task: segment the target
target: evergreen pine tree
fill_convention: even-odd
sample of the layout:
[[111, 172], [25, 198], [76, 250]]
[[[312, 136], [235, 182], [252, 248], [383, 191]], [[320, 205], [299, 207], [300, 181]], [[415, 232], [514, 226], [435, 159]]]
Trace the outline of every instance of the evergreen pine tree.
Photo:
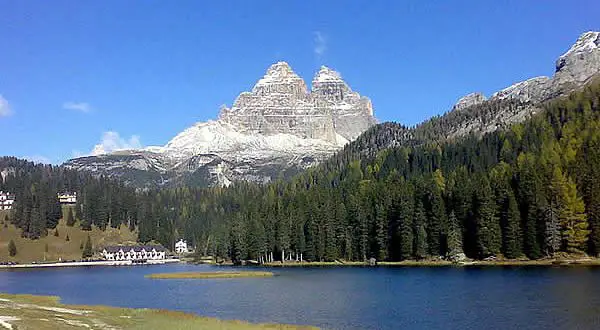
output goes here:
[[478, 253], [480, 257], [484, 257], [496, 255], [500, 252], [501, 244], [501, 232], [498, 220], [495, 214], [495, 204], [492, 196], [492, 192], [490, 187], [489, 182], [483, 175], [478, 182], [479, 189], [474, 195], [474, 205], [475, 209], [474, 214], [474, 219], [476, 227], [476, 238]]
[[82, 258], [91, 258], [93, 255], [93, 248], [90, 236], [88, 234], [84, 247], [83, 246]]
[[577, 162], [579, 165], [579, 172], [577, 176], [578, 182], [581, 182], [582, 194], [585, 204], [586, 211], [590, 229], [589, 246], [590, 253], [596, 256], [600, 256], [600, 171], [597, 170], [600, 168], [600, 132], [595, 130], [591, 135], [588, 141], [584, 144], [582, 152], [579, 154], [580, 158]]
[[427, 243], [426, 218], [424, 212], [423, 206], [420, 200], [415, 203], [414, 214], [414, 257], [418, 260], [425, 258], [427, 255], [428, 248]]
[[522, 255], [522, 246], [521, 223], [521, 219], [516, 199], [514, 193], [510, 189], [506, 206], [506, 220], [504, 230], [504, 255], [508, 258], [516, 258]]
[[376, 236], [377, 250], [377, 254], [376, 258], [381, 261], [387, 260], [388, 256], [388, 249], [387, 245], [388, 239], [388, 227], [387, 214], [384, 205], [380, 204], [377, 204], [375, 209], [376, 215], [375, 214], [376, 220]]
[[448, 249], [448, 256], [453, 257], [458, 255], [463, 254], [462, 230], [455, 215], [454, 211], [452, 211], [449, 216], [448, 221], [448, 237], [447, 241]]
[[16, 256], [17, 252], [17, 248], [15, 242], [11, 239], [9, 242], [8, 246], [9, 256], [13, 257]]
[[561, 242], [562, 238], [561, 235], [559, 214], [560, 202], [560, 183], [556, 180], [559, 178], [554, 177], [551, 183], [551, 189], [547, 204], [544, 209], [545, 227], [545, 242], [546, 254], [550, 256], [561, 250]]
[[520, 211], [523, 224], [523, 252], [531, 259], [538, 259], [542, 257], [542, 250], [538, 232], [538, 222], [544, 222], [539, 220], [538, 206], [544, 197], [542, 191], [541, 193], [539, 178], [536, 174], [535, 162], [531, 154], [520, 154], [517, 160], [519, 169], [518, 178], [518, 190]]
[[73, 209], [70, 207], [69, 207], [67, 212], [66, 225], [72, 227], [75, 223], [75, 218], [73, 213]]
[[427, 202], [428, 208], [427, 210], [428, 218], [427, 224], [428, 234], [427, 233], [428, 241], [429, 254], [435, 256], [445, 255], [447, 247], [442, 245], [443, 239], [447, 231], [447, 222], [444, 203], [439, 187], [435, 184], [428, 189], [431, 189], [427, 197]]
[[398, 211], [396, 212], [399, 222], [398, 226], [399, 246], [399, 256], [400, 260], [404, 260], [412, 258], [414, 255], [414, 222], [415, 218], [414, 211], [414, 200], [413, 191], [411, 185], [405, 182], [401, 184], [400, 195], [400, 200], [398, 203]]

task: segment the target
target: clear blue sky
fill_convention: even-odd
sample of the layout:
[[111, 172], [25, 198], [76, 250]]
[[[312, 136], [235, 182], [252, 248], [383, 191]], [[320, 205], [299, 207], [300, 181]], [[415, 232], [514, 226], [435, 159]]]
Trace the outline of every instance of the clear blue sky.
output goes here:
[[163, 145], [174, 135], [195, 122], [216, 118], [220, 104], [230, 105], [241, 91], [249, 90], [271, 63], [285, 59], [308, 83], [321, 64], [337, 69], [353, 89], [372, 99], [376, 115], [380, 121], [392, 120], [412, 125], [449, 109], [458, 98], [469, 92], [480, 91], [488, 95], [515, 82], [534, 76], [553, 74], [555, 60], [585, 31], [600, 29], [600, 1], [218, 1], [18, 1], [0, 0], [0, 93], [5, 101], [0, 100], [0, 154], [62, 162], [78, 153], [86, 154], [104, 138], [105, 143], [128, 143], [145, 145]]

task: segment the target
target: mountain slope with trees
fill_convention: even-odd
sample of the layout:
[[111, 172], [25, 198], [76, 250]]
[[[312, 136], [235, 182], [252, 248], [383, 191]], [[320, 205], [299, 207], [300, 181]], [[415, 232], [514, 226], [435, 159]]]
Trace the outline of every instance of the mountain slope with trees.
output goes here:
[[[148, 219], [170, 219], [167, 224], [140, 225], [140, 239], [166, 241], [181, 233], [198, 244], [203, 252], [239, 260], [267, 258], [273, 253], [275, 260], [303, 255], [307, 260], [362, 260], [372, 257], [382, 260], [399, 260], [454, 256], [463, 253], [477, 259], [495, 256], [536, 259], [561, 253], [589, 253], [596, 256], [600, 251], [600, 181], [596, 169], [600, 161], [600, 83], [594, 83], [568, 97], [546, 103], [543, 110], [525, 122], [481, 136], [473, 134], [465, 137], [382, 149], [372, 157], [345, 156], [348, 164], [310, 169], [288, 181], [280, 181], [264, 186], [242, 183], [230, 188], [203, 189], [181, 188], [161, 191], [146, 197]], [[369, 136], [369, 131], [357, 141]]]
[[[59, 216], [55, 193], [65, 190], [78, 192], [78, 202], [73, 216], [82, 230], [126, 226], [137, 231], [139, 242], [157, 241], [169, 247], [180, 237], [195, 243], [200, 254], [210, 254], [235, 260], [294, 258], [301, 254], [305, 260], [363, 260], [371, 257], [390, 261], [457, 256], [464, 252], [469, 257], [479, 259], [491, 256], [540, 258], [558, 253], [586, 253], [597, 255], [600, 251], [600, 179], [595, 170], [600, 164], [600, 83], [595, 82], [568, 97], [546, 103], [529, 120], [486, 134], [476, 133], [461, 137], [444, 136], [442, 127], [452, 124], [443, 121], [426, 123], [420, 134], [416, 129], [399, 145], [385, 148], [385, 135], [404, 136], [405, 129], [395, 124], [383, 124], [379, 129], [366, 132], [356, 143], [377, 146], [365, 154], [360, 148], [340, 153], [322, 166], [312, 168], [286, 181], [281, 180], [265, 185], [240, 182], [229, 188], [203, 188], [186, 187], [158, 190], [136, 190], [115, 181], [57, 167], [39, 165], [11, 158], [1, 158], [0, 168], [5, 173], [1, 189], [16, 193], [17, 201], [10, 221], [20, 228], [24, 236], [34, 239], [42, 237], [55, 226]], [[485, 111], [493, 114], [494, 105], [488, 105]], [[510, 100], [508, 107], [520, 105]]]

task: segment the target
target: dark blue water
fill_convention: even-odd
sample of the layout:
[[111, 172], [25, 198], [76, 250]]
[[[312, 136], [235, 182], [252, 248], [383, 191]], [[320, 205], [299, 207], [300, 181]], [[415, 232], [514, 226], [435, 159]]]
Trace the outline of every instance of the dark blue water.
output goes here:
[[0, 271], [0, 292], [57, 295], [67, 304], [100, 304], [117, 306], [173, 309], [226, 319], [239, 319], [257, 322], [308, 324], [330, 329], [476, 329], [600, 329], [600, 269], [582, 268], [361, 268], [275, 269], [279, 277], [255, 279], [187, 280], [153, 280], [144, 278], [145, 274], [160, 272], [224, 270], [216, 267], [185, 265], [161, 265], [159, 266], [103, 267]]

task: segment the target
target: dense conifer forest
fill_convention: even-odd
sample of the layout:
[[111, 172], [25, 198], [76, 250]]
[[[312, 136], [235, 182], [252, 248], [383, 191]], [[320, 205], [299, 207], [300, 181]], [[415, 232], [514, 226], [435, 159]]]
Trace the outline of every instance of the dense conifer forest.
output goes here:
[[[58, 223], [59, 219], [64, 216], [68, 225], [72, 226], [76, 224], [76, 219], [80, 220], [79, 224], [83, 230], [90, 230], [92, 225], [103, 228], [109, 225], [117, 228], [122, 223], [128, 224], [132, 229], [136, 228], [137, 220], [135, 216], [137, 207], [137, 195], [134, 189], [127, 188], [118, 182], [100, 177], [94, 177], [88, 174], [49, 165], [39, 164], [11, 157], [0, 157], [0, 165], [3, 180], [0, 180], [0, 190], [11, 193], [15, 195], [15, 204], [10, 217], [10, 221], [22, 230], [22, 236], [34, 239], [47, 235], [49, 229], [54, 229]], [[78, 192], [78, 204], [63, 215], [57, 194], [64, 192]]]
[[[185, 238], [194, 243], [199, 253], [215, 255], [237, 261], [273, 255], [276, 260], [302, 255], [305, 260], [364, 260], [368, 258], [393, 261], [461, 256], [480, 259], [492, 256], [536, 259], [561, 253], [598, 255], [600, 251], [600, 166], [600, 83], [594, 83], [566, 98], [552, 101], [544, 105], [545, 110], [525, 122], [485, 135], [472, 135], [452, 140], [443, 136], [452, 123], [447, 116], [432, 120], [408, 136], [407, 128], [391, 123], [379, 124], [322, 165], [308, 170], [286, 181], [280, 180], [267, 185], [240, 183], [228, 188], [204, 188], [186, 187], [158, 190], [135, 190], [108, 179], [9, 158], [0, 158], [0, 168], [13, 168], [0, 187], [16, 194], [18, 202], [10, 220], [21, 228], [25, 237], [38, 238], [55, 225], [61, 213], [55, 194], [62, 190], [77, 191], [79, 196], [72, 223], [86, 228], [126, 225], [137, 230], [139, 242], [157, 241], [171, 248], [177, 238]], [[468, 115], [458, 111], [451, 116]]]

